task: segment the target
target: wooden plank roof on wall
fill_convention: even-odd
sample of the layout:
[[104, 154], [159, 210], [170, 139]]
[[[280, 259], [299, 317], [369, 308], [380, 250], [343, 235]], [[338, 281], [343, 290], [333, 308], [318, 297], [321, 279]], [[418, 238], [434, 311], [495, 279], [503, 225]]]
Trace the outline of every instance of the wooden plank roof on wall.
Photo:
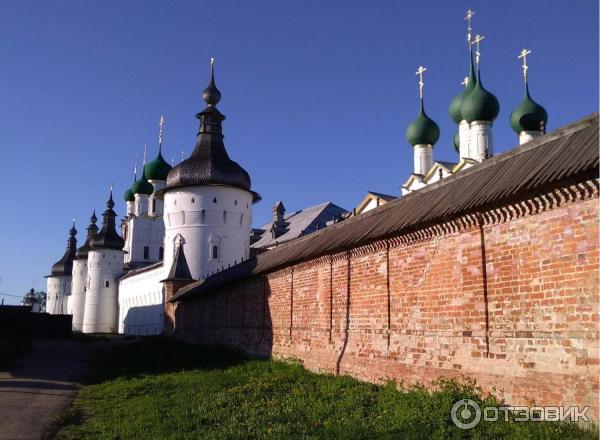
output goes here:
[[509, 151], [493, 157], [431, 185], [394, 200], [368, 212], [268, 251], [233, 267], [182, 288], [172, 301], [177, 301], [207, 292], [215, 287], [250, 276], [275, 270], [293, 264], [413, 231], [463, 215], [493, 207], [527, 196], [535, 195], [553, 187], [598, 178], [599, 164], [598, 112], [587, 117]]

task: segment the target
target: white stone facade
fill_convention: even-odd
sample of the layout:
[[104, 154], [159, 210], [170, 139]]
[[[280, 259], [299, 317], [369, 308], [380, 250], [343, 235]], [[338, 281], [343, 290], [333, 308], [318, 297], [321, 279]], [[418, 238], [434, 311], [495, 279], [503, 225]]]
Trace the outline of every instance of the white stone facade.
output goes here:
[[99, 249], [90, 251], [88, 255], [88, 278], [82, 330], [85, 333], [116, 333], [118, 329], [117, 321], [118, 317], [118, 284], [117, 280], [123, 273], [123, 250]]
[[74, 331], [82, 331], [83, 327], [83, 318], [85, 307], [85, 299], [87, 287], [88, 261], [87, 259], [74, 259], [73, 264], [71, 295], [69, 296], [68, 307], [68, 313], [73, 315], [73, 320], [72, 325]]
[[167, 277], [168, 270], [161, 264], [159, 267], [136, 274], [125, 277], [119, 281], [119, 333], [141, 335], [153, 335], [162, 333], [163, 324], [164, 302], [163, 283], [160, 282]]
[[72, 276], [47, 276], [47, 288], [46, 311], [51, 314], [67, 314], [68, 297], [71, 292], [71, 288]]
[[247, 191], [232, 187], [212, 185], [214, 186], [194, 186], [168, 191], [164, 196], [165, 246], [165, 254], [164, 263], [167, 268], [171, 267], [175, 249], [175, 239], [181, 235], [185, 244], [185, 253], [189, 269], [194, 280], [204, 278], [215, 272], [249, 258], [249, 243], [252, 218], [252, 194]]

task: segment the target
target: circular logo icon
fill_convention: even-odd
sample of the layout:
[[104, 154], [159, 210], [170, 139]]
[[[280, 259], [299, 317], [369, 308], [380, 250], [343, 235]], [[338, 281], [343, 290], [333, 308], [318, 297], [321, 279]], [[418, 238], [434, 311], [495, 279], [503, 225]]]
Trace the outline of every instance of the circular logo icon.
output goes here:
[[451, 409], [451, 417], [454, 424], [458, 427], [465, 430], [473, 428], [481, 421], [481, 410], [478, 404], [474, 401], [470, 399], [463, 399], [456, 402]]

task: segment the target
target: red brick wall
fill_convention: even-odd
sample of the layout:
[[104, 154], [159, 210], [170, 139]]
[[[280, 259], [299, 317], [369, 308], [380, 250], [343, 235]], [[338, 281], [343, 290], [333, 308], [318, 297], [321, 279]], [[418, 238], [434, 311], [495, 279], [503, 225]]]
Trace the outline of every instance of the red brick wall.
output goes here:
[[372, 245], [320, 258], [223, 287], [210, 294], [180, 303], [176, 316], [178, 337], [198, 342], [230, 344], [255, 354], [301, 359], [308, 369], [349, 374], [372, 382], [392, 378], [409, 384], [428, 383], [441, 376], [452, 377], [467, 376], [512, 404], [589, 405], [598, 421], [598, 331], [598, 194], [595, 186], [582, 192], [559, 191], [527, 201], [467, 217]]

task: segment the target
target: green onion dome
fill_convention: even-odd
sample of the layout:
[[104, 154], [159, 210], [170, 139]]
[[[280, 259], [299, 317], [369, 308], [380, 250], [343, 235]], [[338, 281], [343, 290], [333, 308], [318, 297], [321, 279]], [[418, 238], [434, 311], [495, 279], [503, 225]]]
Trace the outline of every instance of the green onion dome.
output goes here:
[[131, 188], [132, 194], [141, 194], [150, 195], [153, 193], [154, 189], [153, 185], [148, 182], [146, 176], [145, 169], [144, 165], [142, 172], [142, 176], [140, 180], [134, 182]]
[[477, 80], [475, 76], [473, 62], [472, 53], [470, 53], [470, 70], [468, 79], [468, 83], [464, 90], [453, 98], [450, 104], [449, 110], [449, 114], [452, 120], [458, 125], [464, 118], [461, 113], [461, 108], [463, 100], [475, 87]]
[[133, 202], [135, 199], [133, 191], [129, 187], [124, 193], [124, 201], [127, 202]]
[[474, 121], [487, 121], [491, 122], [495, 120], [499, 112], [499, 102], [495, 96], [484, 88], [481, 81], [481, 75], [479, 71], [478, 81], [473, 89], [463, 100], [461, 106], [461, 114], [464, 119], [470, 123]]
[[160, 148], [157, 157], [153, 160], [145, 165], [144, 169], [148, 180], [155, 180], [166, 181], [168, 174], [172, 167], [165, 161], [163, 157]]
[[459, 152], [460, 150], [460, 136], [458, 131], [454, 134], [453, 141], [453, 145], [456, 151]]
[[406, 138], [410, 144], [414, 146], [419, 144], [434, 145], [439, 138], [440, 134], [439, 126], [431, 119], [425, 113], [423, 104], [423, 100], [421, 100], [421, 105], [419, 115], [408, 127], [406, 133]]
[[546, 110], [532, 99], [529, 93], [528, 86], [526, 82], [525, 92], [525, 96], [523, 100], [515, 110], [510, 114], [510, 123], [513, 130], [518, 134], [524, 131], [541, 131], [541, 125], [542, 121], [545, 128], [548, 117]]

